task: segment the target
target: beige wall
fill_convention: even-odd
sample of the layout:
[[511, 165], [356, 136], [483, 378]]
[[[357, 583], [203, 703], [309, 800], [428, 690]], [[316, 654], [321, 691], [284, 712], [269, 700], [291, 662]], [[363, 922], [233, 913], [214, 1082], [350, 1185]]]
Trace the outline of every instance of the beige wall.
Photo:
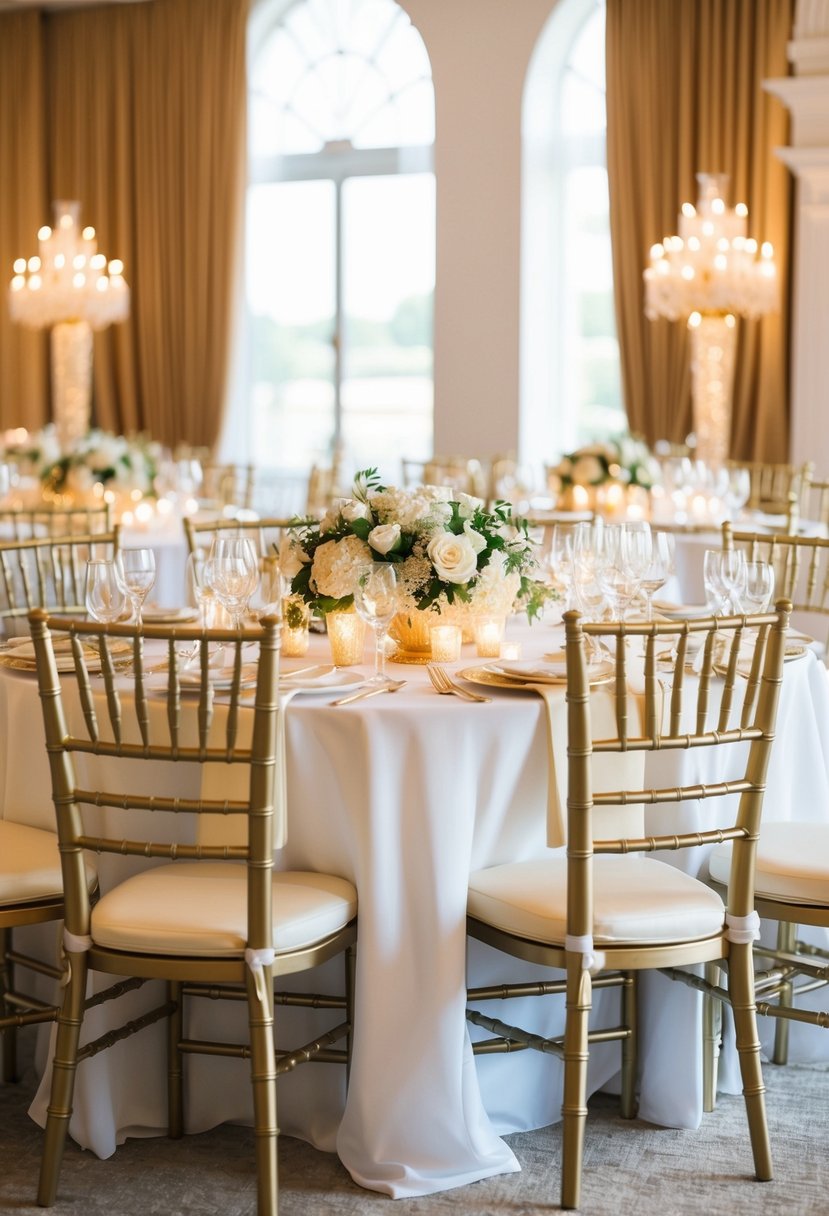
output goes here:
[[519, 448], [519, 336], [521, 184], [521, 103], [527, 68], [537, 39], [557, 0], [399, 0], [422, 35], [431, 60], [436, 102], [435, 168], [437, 187], [437, 233], [435, 315], [435, 452], [473, 454], [485, 457]]

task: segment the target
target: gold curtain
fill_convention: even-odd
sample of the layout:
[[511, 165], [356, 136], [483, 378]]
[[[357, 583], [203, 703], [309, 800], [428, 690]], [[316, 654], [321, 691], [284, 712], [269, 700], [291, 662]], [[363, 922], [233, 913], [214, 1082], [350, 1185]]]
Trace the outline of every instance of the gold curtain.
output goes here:
[[157, 0], [147, 3], [52, 14], [47, 25], [51, 188], [53, 196], [83, 199], [83, 218], [97, 227], [102, 250], [122, 259], [133, 296], [130, 322], [104, 332], [96, 339], [95, 406], [97, 423], [115, 431], [145, 430], [170, 445], [180, 441], [212, 447], [219, 435], [227, 378], [234, 279], [244, 175], [246, 90], [245, 43], [249, 0]]
[[697, 200], [696, 172], [724, 172], [730, 175], [730, 202], [743, 201], [748, 205], [750, 234], [773, 243], [781, 288], [781, 311], [754, 322], [741, 321], [734, 393], [731, 452], [736, 457], [783, 461], [788, 451], [788, 306], [790, 187], [788, 172], [772, 150], [787, 143], [788, 119], [783, 105], [762, 90], [762, 80], [788, 74], [786, 47], [792, 31], [793, 0], [607, 0], [606, 53], [607, 87], [607, 150], [616, 312], [625, 403], [631, 429], [653, 442], [660, 438], [681, 442], [691, 428], [689, 352], [684, 324], [644, 319], [642, 275], [651, 245], [676, 229], [680, 202]]
[[43, 76], [40, 13], [0, 14], [0, 180], [3, 184], [0, 205], [0, 260], [2, 291], [0, 307], [0, 430], [22, 425], [36, 429], [48, 420], [48, 351], [45, 334], [11, 323], [5, 296], [14, 258], [37, 253], [36, 229], [48, 219], [44, 150]]

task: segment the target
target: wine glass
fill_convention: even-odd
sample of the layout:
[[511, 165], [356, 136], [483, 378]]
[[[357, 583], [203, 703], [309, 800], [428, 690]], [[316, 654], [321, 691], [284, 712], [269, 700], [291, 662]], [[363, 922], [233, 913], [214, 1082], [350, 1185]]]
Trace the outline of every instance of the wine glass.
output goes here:
[[716, 615], [721, 614], [727, 609], [727, 591], [723, 580], [722, 565], [723, 550], [718, 549], [710, 549], [704, 551], [703, 568], [703, 576], [707, 608]]
[[208, 561], [205, 570], [205, 579], [222, 605], [231, 614], [232, 628], [241, 629], [248, 602], [257, 585], [258, 575], [258, 560], [252, 541], [242, 537], [217, 537], [212, 544]]
[[566, 611], [572, 607], [574, 566], [575, 562], [575, 543], [578, 529], [584, 525], [571, 523], [556, 523], [553, 528], [548, 554], [549, 569], [554, 580], [564, 591], [564, 605], [562, 611]]
[[367, 683], [380, 686], [391, 682], [385, 673], [385, 644], [388, 628], [397, 610], [397, 584], [396, 571], [392, 563], [372, 562], [360, 568], [354, 591], [354, 602], [357, 613], [375, 632], [375, 659], [374, 674]]
[[151, 548], [141, 548], [122, 549], [118, 559], [123, 583], [132, 607], [132, 618], [139, 628], [143, 625], [142, 617], [143, 605], [147, 595], [155, 582], [156, 574], [155, 554]]
[[724, 550], [721, 559], [721, 577], [726, 592], [728, 608], [732, 612], [738, 612], [742, 603], [746, 584], [746, 559], [745, 552], [741, 550]]
[[736, 520], [749, 499], [751, 490], [751, 479], [750, 472], [747, 468], [733, 467], [729, 469], [728, 480], [728, 487], [725, 498], [731, 520]]
[[642, 577], [641, 586], [646, 596], [646, 618], [649, 623], [653, 621], [653, 596], [665, 583], [675, 570], [675, 538], [673, 534], [661, 531], [653, 531], [651, 538], [651, 546], [650, 559]]
[[249, 612], [257, 620], [270, 616], [281, 618], [284, 581], [280, 571], [278, 558], [275, 554], [261, 559], [257, 584], [249, 602]]
[[86, 564], [85, 603], [89, 617], [101, 623], [108, 624], [116, 622], [123, 615], [127, 602], [127, 593], [119, 572], [113, 560], [90, 559]]
[[772, 565], [762, 561], [752, 561], [745, 564], [746, 575], [744, 589], [742, 595], [742, 604], [743, 610], [749, 613], [761, 613], [767, 611], [773, 595], [775, 584], [775, 573]]

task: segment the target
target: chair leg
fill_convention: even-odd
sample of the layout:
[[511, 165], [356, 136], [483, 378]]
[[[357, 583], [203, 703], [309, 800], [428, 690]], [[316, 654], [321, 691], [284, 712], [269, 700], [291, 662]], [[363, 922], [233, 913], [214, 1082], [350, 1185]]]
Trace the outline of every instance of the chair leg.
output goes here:
[[53, 1072], [37, 1199], [39, 1206], [50, 1207], [55, 1201], [66, 1137], [73, 1107], [73, 1095], [80, 1035], [83, 1023], [87, 973], [87, 955], [82, 952], [69, 955], [69, 981], [64, 991], [62, 1004], [58, 1019], [56, 1042], [52, 1066]]
[[276, 1064], [273, 1034], [273, 981], [270, 967], [266, 967], [259, 974], [264, 983], [260, 998], [254, 974], [248, 969], [246, 978], [248, 998], [251, 1054], [251, 1076], [253, 1095], [257, 1177], [257, 1216], [277, 1216], [278, 1191], [277, 1162]]
[[[716, 1102], [718, 1067], [721, 1039], [722, 1015], [722, 1004], [716, 997], [706, 994], [703, 998], [703, 1111], [708, 1114], [716, 1109]], [[720, 980], [720, 969], [717, 962], [705, 964], [704, 973], [706, 981], [717, 986]]]
[[349, 1025], [349, 1029], [346, 1041], [346, 1088], [350, 1080], [350, 1076], [353, 1038], [354, 1014], [354, 999], [356, 975], [356, 949], [352, 946], [345, 950], [345, 972], [346, 1015]]
[[760, 1061], [760, 1044], [757, 1029], [754, 987], [753, 952], [750, 943], [731, 945], [728, 972], [730, 993], [748, 1122], [756, 1176], [761, 1181], [771, 1180], [773, 1174], [764, 1096], [765, 1092]]
[[622, 1061], [620, 1115], [624, 1119], [635, 1119], [637, 1109], [636, 1092], [638, 1018], [638, 972], [627, 972], [624, 976], [622, 991], [622, 1024], [629, 1029], [629, 1037], [622, 1040]]
[[592, 998], [592, 987], [590, 973], [582, 968], [582, 955], [568, 957], [565, 1034], [564, 1039], [564, 1094], [562, 1106], [563, 1126], [563, 1153], [561, 1195], [561, 1206], [565, 1209], [575, 1209], [579, 1207], [585, 1123], [587, 1115], [586, 1098], [586, 1084], [589, 1047], [588, 1038], [588, 1024]]
[[171, 1139], [183, 1138], [183, 1056], [179, 1046], [182, 1039], [183, 1023], [183, 1008], [182, 985], [178, 982], [169, 982], [168, 987], [168, 999], [177, 1005], [168, 1020], [167, 1062], [168, 1066], [168, 1134]]
[[[772, 1059], [775, 1064], [786, 1065], [788, 1060], [789, 1034], [790, 1025], [787, 1018], [776, 1018], [775, 1023], [775, 1033]], [[796, 952], [797, 930], [797, 924], [781, 921], [778, 926], [777, 949], [785, 953], [792, 953]], [[789, 980], [781, 984], [779, 994], [779, 1007], [791, 1007], [793, 1003], [793, 982]]]
[[[13, 966], [7, 956], [12, 946], [12, 929], [0, 929], [0, 998], [2, 998], [2, 1014], [8, 1016], [14, 1013], [14, 1008], [5, 1002], [5, 993], [13, 991]], [[17, 1026], [9, 1025], [2, 1030], [2, 1078], [4, 1082], [15, 1082], [19, 1079], [17, 1069]]]

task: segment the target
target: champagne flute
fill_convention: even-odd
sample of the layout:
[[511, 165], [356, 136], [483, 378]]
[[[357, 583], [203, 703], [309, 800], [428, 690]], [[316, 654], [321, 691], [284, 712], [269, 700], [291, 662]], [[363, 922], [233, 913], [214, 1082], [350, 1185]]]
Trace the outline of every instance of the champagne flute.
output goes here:
[[113, 560], [90, 559], [86, 564], [85, 601], [87, 612], [92, 619], [101, 623], [108, 624], [118, 621], [124, 612], [127, 602], [127, 593], [119, 572]]
[[120, 571], [124, 586], [132, 607], [133, 620], [139, 628], [143, 625], [142, 613], [145, 599], [155, 582], [156, 574], [155, 554], [151, 548], [142, 548], [123, 549], [119, 556]]
[[391, 563], [373, 562], [360, 568], [354, 592], [354, 602], [357, 613], [375, 632], [375, 660], [374, 673], [367, 683], [371, 685], [382, 686], [393, 682], [385, 675], [385, 644], [388, 628], [397, 610], [397, 582], [395, 566]]

